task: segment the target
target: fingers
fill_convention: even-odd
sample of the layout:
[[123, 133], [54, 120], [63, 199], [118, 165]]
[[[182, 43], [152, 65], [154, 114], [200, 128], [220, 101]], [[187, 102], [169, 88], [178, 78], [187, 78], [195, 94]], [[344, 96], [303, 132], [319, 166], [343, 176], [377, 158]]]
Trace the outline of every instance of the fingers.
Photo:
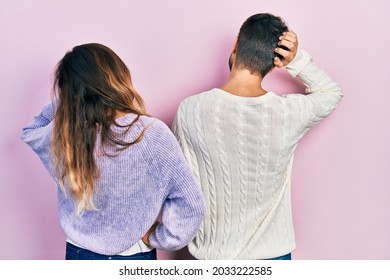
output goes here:
[[297, 35], [292, 31], [287, 31], [289, 32], [284, 32], [282, 36], [281, 35], [279, 39], [281, 40], [285, 39], [286, 40], [294, 43], [297, 42]]
[[294, 43], [286, 40], [281, 40], [283, 41], [279, 41], [278, 44], [279, 46], [283, 46], [290, 50], [294, 48], [295, 44], [294, 46]]
[[280, 40], [278, 44], [279, 46], [283, 46], [292, 51], [298, 47], [298, 41], [297, 37], [295, 33], [291, 31], [287, 31], [289, 32], [285, 32], [279, 37], [279, 41]]
[[297, 35], [292, 31], [286, 31], [288, 32], [284, 32], [279, 38], [279, 40], [283, 40], [284, 39], [291, 42], [296, 42], [297, 40]]
[[279, 54], [284, 58], [285, 58], [290, 54], [290, 50], [286, 50], [282, 48], [277, 48], [276, 47], [275, 52]]
[[274, 60], [274, 65], [278, 68], [282, 68], [284, 65], [282, 61], [277, 57], [275, 57]]
[[274, 60], [274, 65], [279, 68], [285, 66], [293, 60], [297, 52], [298, 46], [298, 42], [297, 35], [292, 31], [287, 31], [289, 32], [284, 32], [279, 38], [278, 46], [275, 50], [275, 53], [280, 54], [281, 58], [276, 57]]

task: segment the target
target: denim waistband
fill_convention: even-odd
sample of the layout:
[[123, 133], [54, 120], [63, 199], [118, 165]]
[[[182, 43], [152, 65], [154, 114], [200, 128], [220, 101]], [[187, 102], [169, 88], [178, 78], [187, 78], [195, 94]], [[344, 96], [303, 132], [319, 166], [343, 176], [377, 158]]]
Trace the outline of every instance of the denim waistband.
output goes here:
[[156, 248], [148, 252], [143, 253], [139, 253], [132, 255], [127, 256], [117, 255], [105, 255], [99, 254], [83, 248], [77, 246], [66, 241], [66, 260], [157, 260], [157, 255]]

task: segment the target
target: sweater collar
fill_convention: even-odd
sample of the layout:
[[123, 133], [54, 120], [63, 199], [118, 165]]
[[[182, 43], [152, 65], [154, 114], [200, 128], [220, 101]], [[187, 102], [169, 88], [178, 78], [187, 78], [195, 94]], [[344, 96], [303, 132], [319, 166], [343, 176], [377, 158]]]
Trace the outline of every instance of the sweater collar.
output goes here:
[[274, 93], [269, 91], [265, 94], [260, 96], [254, 97], [246, 97], [234, 95], [230, 93], [218, 88], [213, 88], [213, 92], [224, 98], [226, 98], [236, 102], [247, 103], [251, 104], [263, 103], [272, 98], [276, 96]]

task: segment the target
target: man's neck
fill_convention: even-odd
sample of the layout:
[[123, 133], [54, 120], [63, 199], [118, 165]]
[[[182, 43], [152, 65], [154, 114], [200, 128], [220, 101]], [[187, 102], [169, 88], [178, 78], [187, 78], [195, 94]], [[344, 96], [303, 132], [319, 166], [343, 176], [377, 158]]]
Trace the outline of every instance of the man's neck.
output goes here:
[[262, 82], [262, 77], [258, 75], [251, 74], [249, 70], [243, 69], [238, 70], [238, 69], [233, 68], [229, 76], [228, 80], [220, 89], [225, 91], [234, 95], [245, 97], [257, 97], [263, 95], [267, 93], [267, 91], [263, 89], [261, 84]]

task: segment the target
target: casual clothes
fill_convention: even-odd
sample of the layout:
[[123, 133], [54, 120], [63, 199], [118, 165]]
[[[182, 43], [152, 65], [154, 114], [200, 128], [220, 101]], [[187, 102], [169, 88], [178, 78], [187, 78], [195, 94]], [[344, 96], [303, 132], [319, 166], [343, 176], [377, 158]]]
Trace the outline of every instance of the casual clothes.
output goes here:
[[[22, 138], [37, 154], [57, 184], [58, 207], [60, 223], [68, 239], [83, 248], [102, 255], [116, 255], [124, 252], [136, 244], [152, 225], [162, 210], [162, 222], [149, 237], [150, 243], [154, 248], [168, 250], [177, 250], [184, 247], [194, 238], [204, 215], [204, 202], [201, 190], [192, 173], [173, 134], [164, 123], [154, 118], [143, 116], [137, 121], [126, 135], [125, 141], [132, 142], [146, 128], [145, 134], [140, 142], [129, 147], [114, 157], [105, 156], [98, 147], [95, 152], [95, 156], [100, 174], [95, 186], [94, 203], [98, 210], [85, 211], [82, 216], [77, 216], [75, 212], [75, 204], [66, 186], [67, 196], [63, 193], [56, 175], [50, 148], [53, 134], [53, 114], [55, 105], [47, 104], [40, 115], [36, 116], [33, 123], [23, 129]], [[135, 119], [135, 115], [128, 114], [116, 120], [119, 125], [128, 125]], [[108, 154], [116, 153], [116, 148], [105, 144], [104, 149]], [[126, 129], [113, 126], [113, 130]]]
[[157, 260], [157, 253], [155, 248], [147, 252], [143, 252], [137, 253], [130, 255], [118, 255], [110, 256], [98, 254], [93, 252], [76, 246], [72, 244], [67, 242], [66, 245], [66, 254], [65, 259], [68, 260]]
[[295, 244], [291, 210], [290, 187], [293, 155], [299, 141], [307, 131], [326, 117], [333, 111], [342, 99], [341, 89], [327, 74], [316, 66], [307, 52], [299, 50], [295, 58], [287, 67], [289, 73], [302, 79], [306, 86], [306, 94], [291, 94], [280, 96], [272, 92], [258, 97], [239, 97], [217, 88], [186, 98], [180, 105], [174, 122], [173, 129], [187, 160], [200, 184], [206, 200], [206, 216], [196, 237], [189, 245], [189, 252], [198, 259], [269, 259], [287, 254], [295, 250]]

